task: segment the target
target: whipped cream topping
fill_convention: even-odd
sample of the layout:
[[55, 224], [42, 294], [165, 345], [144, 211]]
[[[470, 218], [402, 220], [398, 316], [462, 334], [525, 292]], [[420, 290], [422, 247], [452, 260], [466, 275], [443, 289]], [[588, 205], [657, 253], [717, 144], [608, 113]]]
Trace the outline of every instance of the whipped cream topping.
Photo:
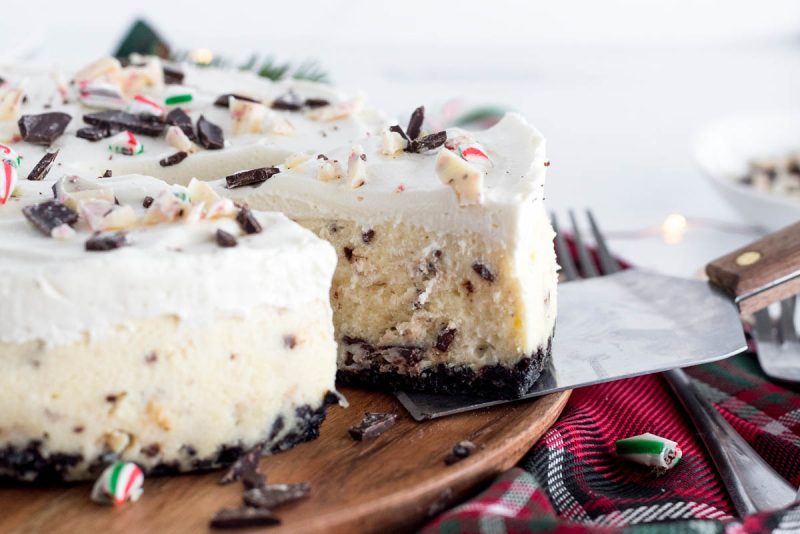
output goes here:
[[[124, 328], [127, 322], [171, 315], [187, 324], [208, 322], [220, 317], [239, 317], [260, 304], [292, 309], [313, 301], [326, 300], [337, 257], [332, 247], [278, 213], [253, 212], [264, 231], [247, 236], [232, 217], [135, 226], [128, 231], [129, 246], [103, 252], [86, 252], [84, 243], [92, 234], [83, 218], [75, 225], [76, 235], [62, 240], [44, 236], [23, 216], [22, 207], [53, 199], [52, 182], [33, 182], [22, 180], [13, 198], [0, 211], [0, 325], [0, 342], [22, 343], [36, 341], [52, 346], [79, 340], [84, 336], [101, 336], [111, 328]], [[139, 214], [144, 214], [143, 200], [146, 196], [157, 197], [171, 186], [148, 176], [129, 175], [96, 180], [99, 187], [110, 187], [121, 206], [131, 206]], [[214, 240], [218, 228], [237, 237], [237, 246], [223, 249]]]

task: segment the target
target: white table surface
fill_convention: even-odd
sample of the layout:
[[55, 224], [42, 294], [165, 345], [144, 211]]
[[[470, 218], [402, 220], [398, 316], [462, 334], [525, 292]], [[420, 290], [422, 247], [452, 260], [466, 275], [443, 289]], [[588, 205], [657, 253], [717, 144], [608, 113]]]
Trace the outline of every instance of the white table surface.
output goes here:
[[[446, 10], [438, 9], [435, 23], [418, 27], [415, 16], [393, 12], [389, 3], [383, 16], [395, 24], [364, 29], [379, 8], [359, 1], [351, 4], [350, 26], [324, 22], [335, 10], [321, 7], [311, 22], [302, 22], [298, 13], [288, 14], [294, 4], [283, 5], [279, 14], [266, 8], [239, 25], [231, 23], [244, 12], [240, 2], [226, 9], [203, 2], [210, 12], [190, 17], [178, 7], [151, 8], [148, 1], [141, 9], [178, 45], [188, 48], [201, 46], [244, 59], [251, 51], [273, 51], [280, 59], [318, 58], [337, 84], [348, 90], [363, 90], [374, 104], [400, 116], [424, 102], [430, 109], [456, 96], [474, 104], [498, 103], [520, 111], [547, 136], [551, 162], [547, 187], [548, 205], [565, 222], [567, 208], [592, 207], [602, 226], [613, 236], [660, 224], [669, 213], [736, 224], [739, 218], [707, 184], [690, 158], [691, 137], [704, 123], [733, 112], [800, 108], [800, 11], [787, 2], [765, 2], [768, 8], [750, 15], [735, 1], [735, 20], [727, 25], [695, 23], [670, 31], [685, 16], [668, 10], [654, 14], [630, 36], [616, 38], [627, 26], [602, 26], [616, 16], [582, 22], [585, 31], [573, 32], [568, 11], [548, 14], [571, 35], [545, 25], [542, 39], [526, 38], [525, 23], [510, 24], [507, 32], [486, 26], [485, 39], [481, 37], [480, 11], [448, 21]], [[94, 17], [66, 20], [67, 8], [42, 14], [33, 3], [21, 8], [20, 19], [38, 22], [28, 47], [18, 42], [13, 53], [43, 60], [80, 61], [112, 50], [126, 25], [127, 15], [109, 12], [109, 3], [95, 4]], [[691, 226], [678, 244], [668, 244], [659, 236], [633, 239], [614, 236], [611, 249], [638, 264], [672, 274], [692, 275], [706, 262], [754, 238], [757, 234]], [[717, 16], [708, 1], [695, 3], [707, 18]], [[761, 19], [768, 19], [776, 31], [765, 33]], [[631, 3], [615, 0], [616, 8], [631, 9]], [[503, 12], [504, 20], [514, 20], [514, 9]], [[603, 17], [596, 8], [589, 15]], [[702, 28], [714, 28], [707, 37]], [[465, 40], [462, 29], [473, 35]]]

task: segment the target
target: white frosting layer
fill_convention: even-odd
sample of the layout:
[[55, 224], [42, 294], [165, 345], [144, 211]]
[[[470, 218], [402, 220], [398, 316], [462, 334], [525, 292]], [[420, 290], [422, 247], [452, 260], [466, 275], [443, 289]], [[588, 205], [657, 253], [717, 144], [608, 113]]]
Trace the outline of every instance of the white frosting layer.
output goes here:
[[[124, 326], [127, 321], [174, 315], [188, 323], [209, 322], [220, 316], [242, 316], [257, 305], [292, 308], [312, 301], [326, 299], [337, 257], [331, 246], [277, 213], [255, 213], [265, 231], [243, 236], [236, 221], [230, 219], [204, 220], [194, 223], [178, 222], [139, 228], [129, 232], [130, 246], [106, 252], [86, 252], [83, 245], [90, 234], [83, 220], [75, 227], [79, 234], [65, 241], [43, 236], [21, 213], [22, 206], [52, 198], [51, 182], [23, 182], [18, 186], [18, 195], [0, 210], [0, 342], [24, 342], [38, 340], [52, 346], [78, 340], [85, 336], [101, 335], [111, 327]], [[97, 181], [103, 185], [112, 187], [120, 203], [134, 206], [141, 211], [144, 195], [156, 196], [167, 187], [162, 181], [142, 176], [121, 176]], [[216, 244], [215, 233], [218, 227], [238, 237], [238, 247], [222, 248]]]

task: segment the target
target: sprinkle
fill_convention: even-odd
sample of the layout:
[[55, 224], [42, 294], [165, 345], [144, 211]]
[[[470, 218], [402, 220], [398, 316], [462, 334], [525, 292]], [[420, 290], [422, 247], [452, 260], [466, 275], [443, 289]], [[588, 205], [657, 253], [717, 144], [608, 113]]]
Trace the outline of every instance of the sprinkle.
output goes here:
[[667, 470], [677, 465], [682, 457], [682, 451], [676, 442], [648, 433], [639, 435], [615, 441], [616, 454], [620, 457], [646, 466], [654, 467], [658, 470]]
[[205, 119], [205, 117], [201, 115], [197, 122], [196, 128], [199, 142], [205, 149], [220, 149], [224, 148], [224, 136], [221, 128], [215, 124]]
[[129, 156], [141, 154], [144, 150], [144, 145], [140, 143], [132, 133], [126, 130], [112, 137], [109, 141], [108, 147], [111, 152]]
[[461, 207], [483, 204], [483, 191], [484, 173], [479, 169], [449, 150], [445, 149], [439, 152], [435, 167], [438, 177], [443, 184], [448, 185], [452, 188]]
[[126, 101], [118, 85], [112, 83], [101, 81], [85, 81], [80, 84], [79, 89], [79, 99], [85, 106], [94, 108], [114, 110], [124, 109], [126, 106]]
[[128, 104], [127, 111], [135, 115], [139, 115], [143, 114], [155, 117], [162, 117], [166, 113], [166, 109], [151, 99], [141, 95], [135, 95], [130, 103]]
[[102, 504], [113, 504], [117, 506], [121, 505], [128, 501], [134, 502], [138, 500], [143, 492], [144, 474], [139, 466], [131, 462], [118, 461], [106, 468], [96, 482], [91, 493], [91, 498], [94, 502]]
[[219, 246], [224, 248], [237, 246], [238, 243], [235, 237], [231, 234], [221, 229], [217, 229], [216, 234], [216, 241]]
[[24, 141], [34, 144], [49, 145], [64, 133], [64, 131], [71, 120], [71, 115], [60, 112], [48, 112], [35, 115], [24, 115], [19, 119], [18, 124], [19, 129]]
[[189, 103], [193, 101], [194, 95], [193, 91], [189, 88], [182, 86], [172, 86], [167, 89], [167, 96], [165, 96], [164, 102], [166, 106], [174, 106]]
[[165, 138], [167, 144], [180, 152], [189, 153], [195, 153], [199, 148], [191, 140], [181, 128], [177, 126], [170, 126], [167, 130]]
[[[114, 233], [97, 234], [88, 239], [85, 244], [85, 249], [88, 251], [108, 251], [117, 249], [128, 245], [127, 236], [126, 232], [112, 232]], [[116, 504], [122, 504], [121, 502]]]
[[59, 153], [58, 149], [54, 152], [49, 152], [45, 154], [31, 171], [26, 179], [33, 181], [39, 181], [45, 178]]
[[248, 234], [260, 233], [263, 229], [261, 225], [248, 207], [243, 207], [236, 216], [236, 219], [242, 229]]
[[350, 187], [354, 189], [358, 188], [364, 185], [367, 179], [366, 174], [366, 155], [361, 145], [356, 145], [352, 147], [348, 160], [348, 164], [347, 177]]
[[24, 207], [22, 211], [23, 215], [41, 232], [47, 236], [51, 236], [54, 229], [64, 224], [71, 226], [75, 224], [78, 220], [78, 213], [57, 200], [51, 200]]
[[276, 174], [277, 174], [281, 171], [276, 167], [264, 167], [266, 168], [261, 168], [242, 171], [226, 177], [226, 186], [228, 189], [232, 189], [244, 186], [256, 185], [264, 182]]
[[252, 133], [261, 133], [269, 110], [264, 104], [249, 101], [236, 99], [234, 96], [229, 99], [229, 109], [231, 118], [233, 122], [233, 134]]
[[175, 153], [160, 160], [159, 163], [161, 167], [167, 167], [175, 165], [180, 163], [190, 155], [186, 152], [180, 151]]

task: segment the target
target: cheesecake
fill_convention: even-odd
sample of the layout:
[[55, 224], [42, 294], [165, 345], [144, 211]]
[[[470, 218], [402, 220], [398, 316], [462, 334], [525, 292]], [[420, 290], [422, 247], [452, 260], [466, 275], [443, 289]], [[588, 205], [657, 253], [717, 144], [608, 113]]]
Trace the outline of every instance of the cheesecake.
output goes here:
[[0, 377], [0, 477], [39, 481], [87, 479], [97, 476], [108, 464], [118, 460], [136, 462], [148, 475], [209, 469], [232, 462], [244, 451], [261, 444], [265, 451], [278, 451], [317, 436], [327, 405], [339, 400], [335, 390], [336, 352], [328, 293], [337, 258], [332, 246], [282, 215], [241, 208], [214, 193], [205, 182], [193, 181], [186, 188], [136, 174], [102, 178], [68, 175], [40, 181], [20, 180], [13, 195], [0, 209], [0, 353], [4, 371]]

